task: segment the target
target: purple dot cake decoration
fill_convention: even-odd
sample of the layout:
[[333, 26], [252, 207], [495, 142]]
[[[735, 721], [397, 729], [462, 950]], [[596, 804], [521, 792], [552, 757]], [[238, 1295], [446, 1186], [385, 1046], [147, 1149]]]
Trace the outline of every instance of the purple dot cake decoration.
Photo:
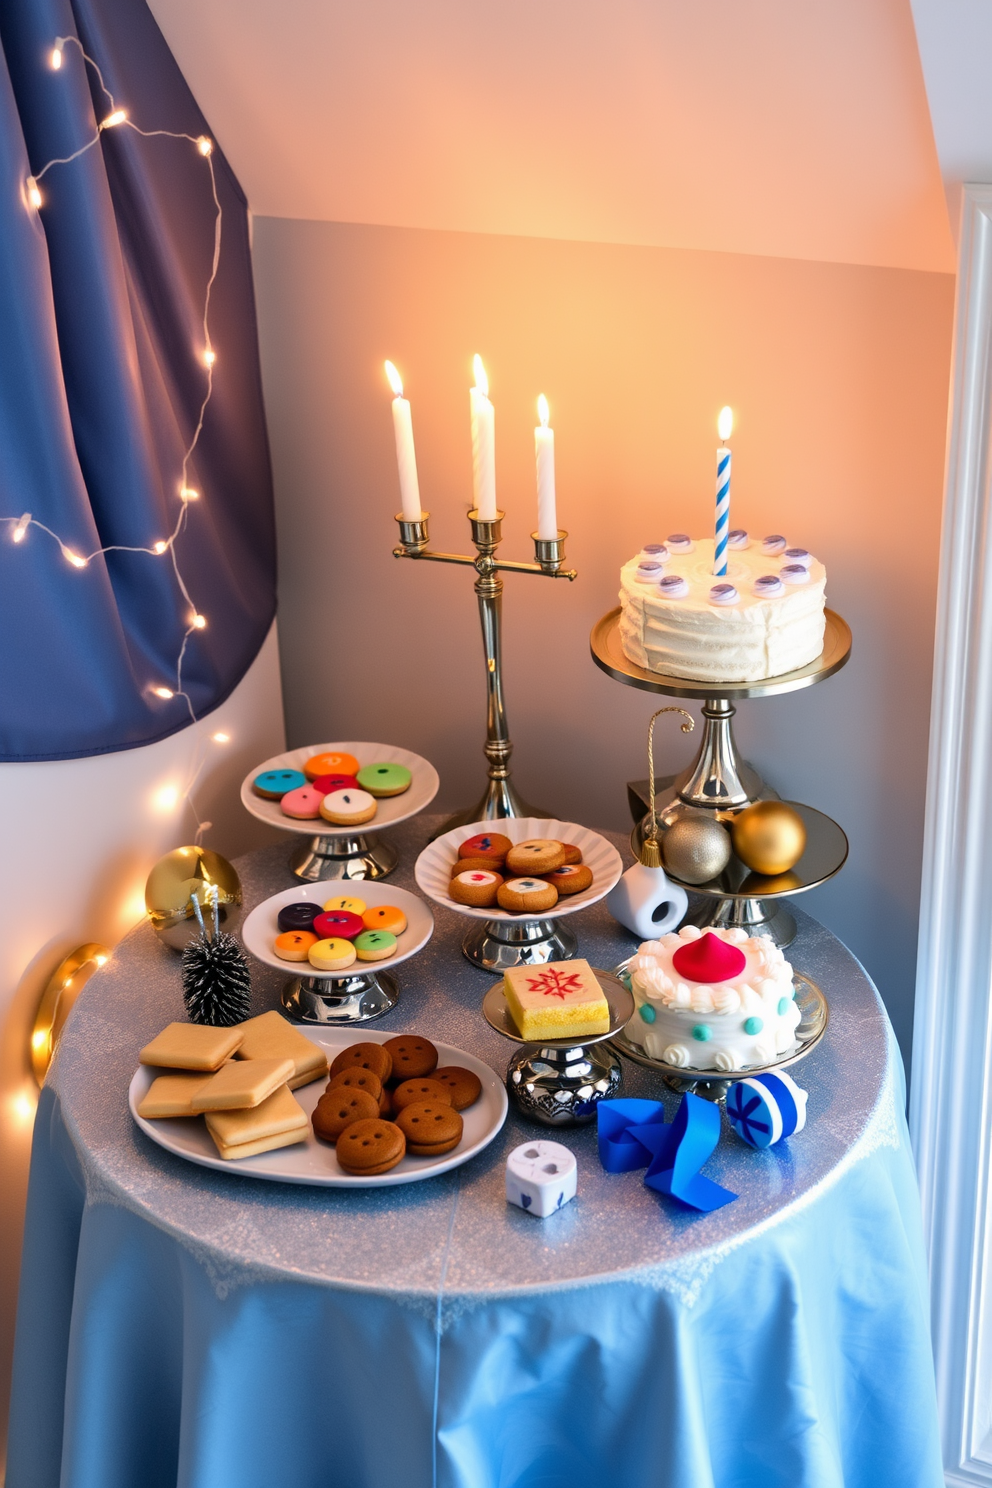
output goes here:
[[722, 605], [733, 605], [739, 601], [739, 595], [734, 585], [728, 582], [722, 582], [710, 587], [709, 598], [711, 603]]
[[735, 529], [729, 532], [728, 541], [729, 548], [739, 550], [748, 548], [750, 542], [748, 532], [744, 529]]
[[796, 547], [790, 547], [785, 550], [783, 555], [787, 562], [791, 564], [800, 564], [808, 570], [811, 566], [813, 562], [813, 558], [810, 552], [804, 548]]
[[637, 580], [642, 583], [656, 584], [664, 577], [664, 568], [662, 563], [650, 560], [643, 560], [639, 563], [636, 573]]
[[685, 597], [689, 594], [690, 588], [689, 584], [685, 578], [679, 575], [671, 574], [662, 578], [658, 586], [660, 594], [668, 599], [680, 599]]
[[784, 585], [779, 577], [775, 575], [763, 575], [756, 579], [753, 587], [755, 595], [762, 598], [769, 598], [781, 594], [784, 590]]
[[678, 533], [667, 536], [666, 545], [671, 553], [682, 554], [691, 553], [694, 549], [694, 543], [688, 535], [683, 533]]
[[781, 535], [773, 534], [764, 538], [761, 546], [763, 555], [776, 555], [784, 552], [787, 546], [787, 541], [785, 537]]
[[800, 563], [785, 564], [780, 571], [780, 577], [786, 584], [797, 585], [809, 583], [810, 575], [808, 569]]
[[640, 561], [655, 561], [661, 563], [666, 562], [670, 556], [668, 548], [662, 543], [651, 543], [643, 546], [639, 555]]

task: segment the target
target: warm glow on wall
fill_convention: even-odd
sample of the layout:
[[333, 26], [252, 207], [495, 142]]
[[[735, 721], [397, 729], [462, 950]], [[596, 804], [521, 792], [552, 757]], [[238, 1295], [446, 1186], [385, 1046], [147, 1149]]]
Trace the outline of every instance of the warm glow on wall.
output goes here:
[[160, 788], [154, 793], [152, 800], [156, 810], [163, 813], [168, 813], [174, 811], [180, 799], [180, 791], [175, 785], [168, 785]]

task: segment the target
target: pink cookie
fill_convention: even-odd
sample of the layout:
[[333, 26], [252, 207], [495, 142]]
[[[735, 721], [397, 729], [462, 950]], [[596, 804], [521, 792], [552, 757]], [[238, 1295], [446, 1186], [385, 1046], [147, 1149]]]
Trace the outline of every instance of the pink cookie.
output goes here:
[[321, 793], [309, 784], [290, 791], [281, 798], [280, 806], [283, 813], [291, 818], [305, 820], [317, 819], [320, 815], [320, 803], [323, 798]]

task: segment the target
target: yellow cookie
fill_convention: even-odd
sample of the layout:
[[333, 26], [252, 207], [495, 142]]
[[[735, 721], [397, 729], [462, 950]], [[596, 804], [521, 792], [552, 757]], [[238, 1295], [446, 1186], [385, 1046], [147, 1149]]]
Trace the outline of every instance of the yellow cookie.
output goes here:
[[337, 896], [330, 899], [322, 905], [325, 912], [340, 911], [352, 913], [360, 916], [364, 915], [367, 907], [365, 902], [357, 898], [346, 896]]
[[349, 941], [339, 938], [322, 939], [309, 949], [309, 963], [320, 971], [334, 971], [346, 969], [358, 958], [354, 945]]

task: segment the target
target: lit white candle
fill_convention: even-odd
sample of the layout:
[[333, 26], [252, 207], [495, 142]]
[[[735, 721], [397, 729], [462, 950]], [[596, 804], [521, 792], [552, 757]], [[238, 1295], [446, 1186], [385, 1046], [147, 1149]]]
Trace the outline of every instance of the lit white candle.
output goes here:
[[473, 362], [475, 385], [470, 391], [474, 505], [479, 520], [495, 520], [496, 514], [494, 407], [488, 396], [488, 379], [480, 355], [475, 355]]
[[555, 540], [558, 535], [556, 504], [554, 451], [554, 432], [549, 426], [549, 409], [546, 397], [542, 393], [538, 399], [539, 424], [535, 429], [535, 444], [538, 500], [538, 538], [544, 540]]
[[403, 385], [399, 373], [388, 359], [385, 363], [386, 374], [394, 394], [392, 408], [403, 519], [417, 522], [422, 516], [412, 425], [410, 401], [403, 397]]

